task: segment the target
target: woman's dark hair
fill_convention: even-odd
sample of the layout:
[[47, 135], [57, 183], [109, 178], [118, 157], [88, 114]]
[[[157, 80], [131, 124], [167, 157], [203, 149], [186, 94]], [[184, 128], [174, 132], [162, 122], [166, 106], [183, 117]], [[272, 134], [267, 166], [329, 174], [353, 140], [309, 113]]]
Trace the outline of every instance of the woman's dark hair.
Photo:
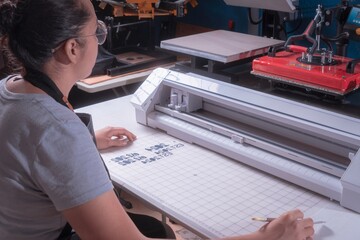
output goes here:
[[11, 74], [21, 74], [23, 69], [22, 65], [12, 53], [8, 46], [6, 39], [4, 37], [2, 44], [0, 44], [0, 57], [4, 58], [3, 59], [3, 65], [1, 70], [0, 68], [0, 79], [1, 79]]
[[[0, 42], [7, 42], [9, 48], [16, 58], [21, 62], [25, 69], [29, 68], [41, 70], [46, 60], [52, 56], [52, 50], [64, 41], [70, 38], [78, 36], [79, 32], [90, 18], [90, 14], [85, 6], [78, 0], [1, 0], [0, 5]], [[5, 37], [7, 41], [3, 41]]]

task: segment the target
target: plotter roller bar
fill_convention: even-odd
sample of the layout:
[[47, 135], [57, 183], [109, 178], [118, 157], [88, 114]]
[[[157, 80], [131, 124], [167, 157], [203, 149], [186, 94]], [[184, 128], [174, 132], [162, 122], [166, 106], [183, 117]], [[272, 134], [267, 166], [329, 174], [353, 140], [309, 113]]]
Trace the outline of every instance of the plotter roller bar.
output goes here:
[[[290, 149], [293, 155], [301, 154], [315, 158], [329, 165], [342, 165], [344, 171], [350, 162], [349, 157], [357, 152], [360, 144], [358, 129], [359, 120], [308, 106], [295, 103], [232, 85], [212, 81], [208, 79], [198, 82], [199, 79], [182, 76], [183, 82], [177, 82], [177, 77], [172, 72], [162, 84], [162, 98], [157, 105], [167, 106], [167, 96], [176, 93], [185, 99], [190, 98], [188, 102], [184, 101], [178, 104], [182, 112], [198, 116], [202, 119], [206, 118], [210, 122], [216, 122], [224, 126], [228, 125], [232, 128], [255, 137], [264, 142]], [[194, 122], [193, 118], [189, 121]]]

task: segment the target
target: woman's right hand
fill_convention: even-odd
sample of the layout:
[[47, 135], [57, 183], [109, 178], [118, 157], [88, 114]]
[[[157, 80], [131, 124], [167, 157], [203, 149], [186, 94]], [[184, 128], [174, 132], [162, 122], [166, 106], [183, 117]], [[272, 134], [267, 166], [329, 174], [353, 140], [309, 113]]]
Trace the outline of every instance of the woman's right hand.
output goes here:
[[96, 141], [98, 150], [101, 150], [106, 149], [112, 147], [122, 147], [127, 145], [127, 144], [136, 140], [136, 135], [124, 128], [120, 127], [105, 127], [95, 132]]
[[299, 210], [293, 210], [283, 214], [279, 217], [267, 224], [262, 227], [258, 232], [263, 238], [260, 239], [288, 240], [313, 240], [314, 231], [313, 224], [313, 220], [310, 218], [304, 218], [304, 214]]

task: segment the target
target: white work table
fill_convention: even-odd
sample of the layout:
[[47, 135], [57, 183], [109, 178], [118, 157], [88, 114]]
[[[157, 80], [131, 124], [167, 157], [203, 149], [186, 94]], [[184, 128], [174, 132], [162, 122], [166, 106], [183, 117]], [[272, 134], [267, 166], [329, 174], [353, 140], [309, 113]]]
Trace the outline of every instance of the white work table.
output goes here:
[[248, 61], [253, 58], [267, 53], [270, 47], [283, 45], [285, 41], [236, 32], [223, 30], [216, 30], [213, 31], [165, 40], [161, 41], [160, 46], [163, 49], [186, 55], [190, 57], [190, 61], [180, 62], [176, 63], [176, 69], [177, 68], [184, 72], [191, 72], [228, 82], [232, 82], [236, 80], [239, 69], [236, 70], [231, 68], [237, 62], [244, 61]]
[[138, 139], [127, 147], [110, 149], [101, 153], [109, 169], [112, 180], [129, 192], [158, 209], [176, 221], [202, 236], [212, 238], [241, 234], [256, 230], [264, 224], [252, 221], [249, 216], [275, 217], [285, 211], [295, 208], [301, 208], [306, 215], [321, 223], [315, 225], [316, 231], [315, 240], [331, 240], [358, 239], [360, 235], [360, 214], [345, 209], [338, 204], [307, 190], [289, 183], [205, 149], [182, 141], [157, 130], [136, 123], [134, 109], [130, 102], [131, 96], [127, 96], [78, 109], [77, 112], [86, 112], [92, 114], [95, 130], [107, 126], [121, 126], [126, 128], [137, 135]]
[[161, 41], [161, 48], [184, 54], [216, 61], [223, 63], [227, 63], [267, 53], [269, 47], [283, 44], [284, 41], [235, 32], [222, 30], [209, 31], [211, 32], [202, 33]]
[[145, 80], [147, 77], [152, 71], [153, 70], [147, 70], [149, 71], [144, 71], [139, 73], [131, 74], [123, 76], [119, 76], [111, 78], [109, 76], [109, 80], [102, 81], [97, 83], [91, 84], [85, 83], [87, 82], [79, 81], [75, 85], [81, 90], [89, 93], [93, 93], [110, 89], [113, 89], [118, 87], [122, 87], [126, 93], [124, 88], [125, 86]]
[[[173, 62], [168, 64], [161, 64], [161, 65], [140, 70], [112, 77], [105, 75], [98, 76], [94, 77], [90, 77], [90, 78], [83, 81], [77, 81], [76, 86], [81, 90], [89, 93], [93, 93], [110, 89], [113, 89], [117, 95], [118, 95], [114, 88], [122, 87], [125, 93], [127, 93], [126, 86], [135, 83], [141, 82], [145, 80], [149, 76], [153, 70], [157, 67], [169, 68], [174, 66]], [[86, 81], [91, 79], [94, 83], [90, 84]]]

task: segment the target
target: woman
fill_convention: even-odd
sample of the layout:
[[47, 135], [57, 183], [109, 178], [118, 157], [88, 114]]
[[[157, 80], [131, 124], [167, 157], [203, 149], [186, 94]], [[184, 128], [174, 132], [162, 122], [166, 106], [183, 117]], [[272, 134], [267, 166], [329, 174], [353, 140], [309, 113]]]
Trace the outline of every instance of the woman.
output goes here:
[[[116, 139], [126, 135], [128, 141], [133, 141], [136, 137], [124, 128], [106, 129], [96, 135], [96, 146], [87, 128], [76, 114], [72, 111], [66, 97], [77, 80], [85, 78], [90, 74], [96, 60], [98, 45], [105, 41], [106, 33], [103, 23], [98, 21], [90, 0], [2, 0], [0, 7], [0, 37], [5, 39], [15, 57], [23, 64], [24, 74], [6, 77], [0, 84], [0, 132], [2, 141], [0, 143], [0, 239], [57, 239], [68, 222], [81, 239], [146, 239], [131, 220], [119, 202], [100, 156], [97, 150], [115, 145], [119, 146], [127, 143]], [[304, 217], [301, 211], [296, 210], [285, 213], [256, 232], [244, 236], [234, 237], [226, 239], [311, 239], [314, 232], [312, 219]]]

